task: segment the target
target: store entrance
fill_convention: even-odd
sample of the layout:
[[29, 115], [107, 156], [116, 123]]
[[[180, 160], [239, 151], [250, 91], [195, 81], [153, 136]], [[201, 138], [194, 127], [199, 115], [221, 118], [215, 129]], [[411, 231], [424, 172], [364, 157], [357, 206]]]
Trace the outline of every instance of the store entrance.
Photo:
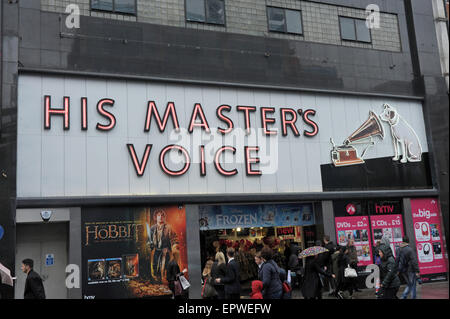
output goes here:
[[297, 251], [316, 245], [323, 236], [323, 225], [315, 223], [321, 219], [316, 218], [312, 204], [282, 204], [278, 205], [240, 205], [206, 206], [200, 208], [200, 224], [201, 260], [202, 271], [208, 260], [215, 260], [216, 252], [221, 252], [226, 256], [227, 248], [232, 247], [236, 250], [235, 258], [239, 264], [240, 271], [241, 295], [244, 298], [250, 294], [252, 281], [258, 279], [258, 267], [255, 262], [255, 255], [265, 247], [271, 248], [274, 253], [274, 261], [282, 268], [287, 270], [289, 258], [293, 249]]

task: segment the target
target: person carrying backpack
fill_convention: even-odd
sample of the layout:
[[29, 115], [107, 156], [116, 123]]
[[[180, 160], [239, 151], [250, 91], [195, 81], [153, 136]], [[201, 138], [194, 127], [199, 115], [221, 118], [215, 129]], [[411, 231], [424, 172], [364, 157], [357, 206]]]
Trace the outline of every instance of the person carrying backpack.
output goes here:
[[411, 299], [416, 299], [416, 281], [420, 274], [418, 263], [414, 249], [409, 246], [409, 239], [407, 236], [403, 236], [403, 241], [398, 249], [396, 253], [396, 265], [400, 276], [401, 276], [405, 279], [407, 286], [402, 294], [401, 299], [407, 299], [411, 292]]

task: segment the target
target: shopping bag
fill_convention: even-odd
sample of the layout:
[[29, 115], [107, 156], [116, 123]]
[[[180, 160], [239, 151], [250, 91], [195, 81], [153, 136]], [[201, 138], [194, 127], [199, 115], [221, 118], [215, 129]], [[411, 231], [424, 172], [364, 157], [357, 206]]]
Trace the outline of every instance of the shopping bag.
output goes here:
[[347, 278], [355, 278], [357, 277], [357, 273], [355, 269], [350, 267], [350, 266], [349, 264], [347, 268], [345, 268], [344, 273], [344, 277]]
[[177, 296], [181, 296], [183, 291], [183, 289], [180, 281], [178, 280], [177, 279], [174, 283], [174, 295]]
[[184, 290], [185, 290], [190, 287], [190, 284], [186, 278], [182, 275], [180, 277], [179, 275], [179, 280], [183, 289]]

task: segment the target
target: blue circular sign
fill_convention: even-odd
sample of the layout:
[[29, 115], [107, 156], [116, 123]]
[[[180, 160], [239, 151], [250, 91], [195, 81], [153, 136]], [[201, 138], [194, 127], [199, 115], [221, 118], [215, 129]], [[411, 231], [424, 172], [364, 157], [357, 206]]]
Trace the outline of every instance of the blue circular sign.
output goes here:
[[4, 230], [2, 226], [0, 224], [0, 240], [1, 240], [4, 234]]

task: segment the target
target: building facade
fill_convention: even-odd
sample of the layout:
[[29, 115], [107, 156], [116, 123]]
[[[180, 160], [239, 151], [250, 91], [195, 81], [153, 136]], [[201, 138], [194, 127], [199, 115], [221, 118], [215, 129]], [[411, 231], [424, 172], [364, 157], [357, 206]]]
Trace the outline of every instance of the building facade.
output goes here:
[[[432, 2], [416, 0], [410, 1], [179, 0], [39, 1], [2, 1], [1, 14], [1, 54], [0, 191], [0, 261], [18, 277], [14, 291], [3, 286], [6, 296], [21, 298], [24, 277], [20, 274], [21, 259], [33, 257], [51, 298], [91, 298], [159, 296], [168, 294], [163, 267], [179, 253], [178, 264], [189, 270], [189, 298], [200, 298], [201, 267], [218, 246], [239, 245], [267, 238], [297, 242], [304, 248], [327, 235], [343, 246], [352, 238], [357, 246], [361, 277], [366, 266], [374, 262], [374, 246], [382, 236], [390, 236], [393, 250], [406, 234], [416, 247], [424, 279], [432, 280], [448, 278], [448, 89], [440, 60], [441, 39], [437, 33]], [[67, 264], [79, 267], [79, 286], [68, 290], [65, 283]], [[242, 281], [252, 277], [250, 268]]]

